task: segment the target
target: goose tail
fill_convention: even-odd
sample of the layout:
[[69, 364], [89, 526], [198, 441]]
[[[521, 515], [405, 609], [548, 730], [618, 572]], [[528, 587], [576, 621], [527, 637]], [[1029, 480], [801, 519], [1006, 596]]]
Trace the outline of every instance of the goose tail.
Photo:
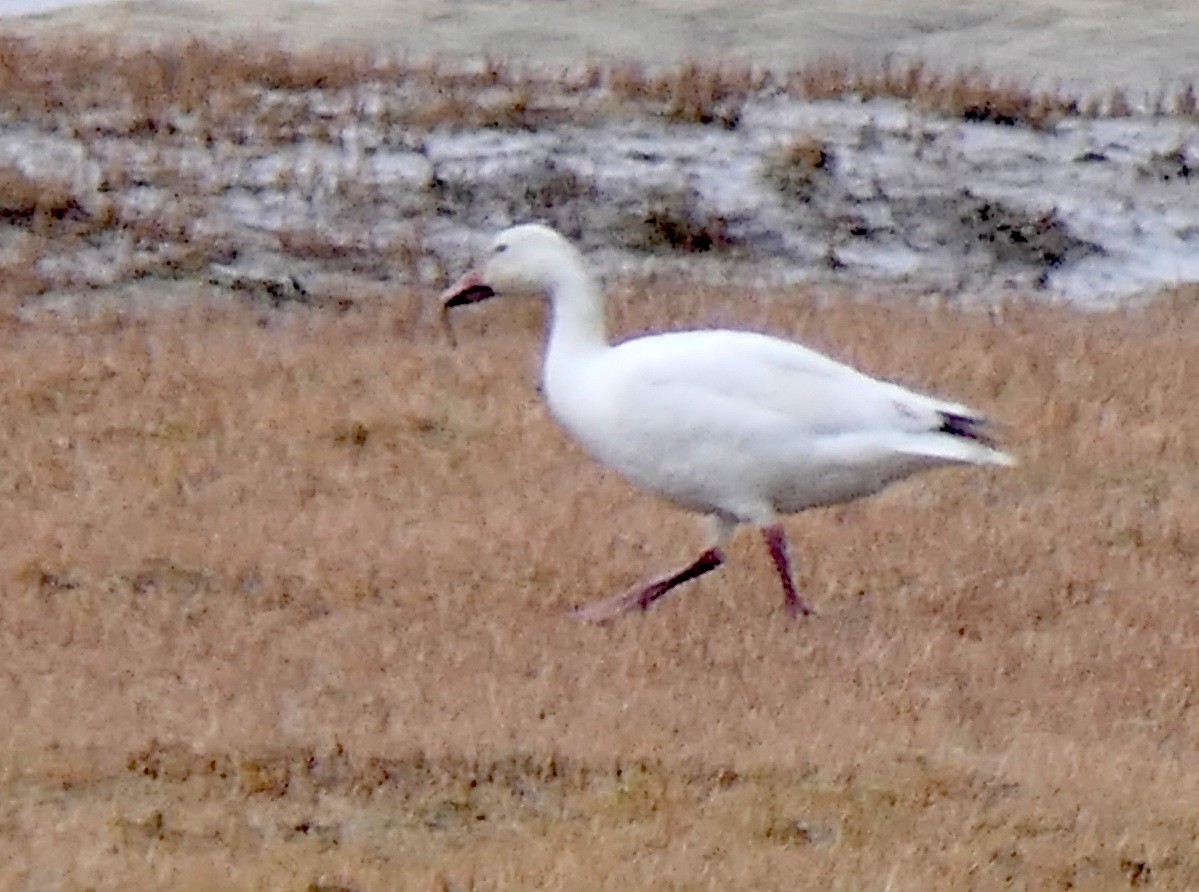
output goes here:
[[938, 410], [939, 425], [933, 430], [937, 443], [928, 453], [954, 461], [975, 464], [1014, 467], [1017, 463], [1015, 457], [1002, 449], [994, 436], [991, 423], [985, 418], [955, 410]]

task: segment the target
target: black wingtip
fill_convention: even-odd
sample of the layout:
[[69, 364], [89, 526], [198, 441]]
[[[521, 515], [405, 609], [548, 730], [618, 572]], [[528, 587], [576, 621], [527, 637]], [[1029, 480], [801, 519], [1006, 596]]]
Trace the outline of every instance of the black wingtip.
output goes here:
[[982, 418], [941, 411], [942, 423], [937, 432], [974, 441], [991, 448], [998, 448], [998, 444], [988, 433], [986, 429], [987, 422]]

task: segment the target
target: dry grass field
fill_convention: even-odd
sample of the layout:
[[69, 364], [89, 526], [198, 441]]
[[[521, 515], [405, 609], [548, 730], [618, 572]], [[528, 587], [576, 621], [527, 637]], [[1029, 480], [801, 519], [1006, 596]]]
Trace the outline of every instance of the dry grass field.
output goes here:
[[[238, 164], [302, 145], [333, 144], [365, 120], [398, 145], [438, 130], [537, 127], [649, 117], [729, 128], [768, 75], [740, 66], [597, 64], [561, 73], [525, 71], [498, 60], [470, 69], [348, 52], [180, 42], [144, 47], [89, 37], [35, 41], [0, 35], [0, 134], [22, 149], [0, 171], [0, 839], [0, 890], [750, 889], [890, 890], [1199, 888], [1199, 506], [1199, 290], [1183, 288], [1137, 308], [1085, 313], [1033, 300], [969, 306], [867, 286], [741, 291], [659, 280], [616, 287], [610, 313], [618, 333], [730, 324], [795, 337], [886, 377], [974, 404], [1004, 421], [1019, 469], [932, 474], [862, 503], [789, 521], [800, 585], [820, 616], [790, 622], [762, 542], [747, 532], [733, 541], [730, 566], [680, 591], [657, 610], [600, 628], [575, 623], [569, 610], [695, 554], [699, 526], [593, 465], [553, 426], [536, 392], [542, 308], [495, 301], [457, 317], [459, 349], [451, 349], [410, 287], [429, 251], [419, 232], [381, 247], [368, 238], [378, 195], [346, 172], [347, 205], [365, 208], [361, 232], [340, 225], [266, 233], [288, 257], [341, 273], [337, 288], [308, 305], [208, 281], [244, 244], [197, 224], [239, 181]], [[1064, 116], [1127, 115], [1123, 93], [1079, 100], [968, 75], [940, 76], [918, 65], [867, 72], [826, 61], [769, 78], [788, 96], [890, 96], [938, 114], [1044, 131]], [[779, 188], [802, 192], [827, 165], [819, 141], [791, 144]], [[74, 178], [19, 140], [71, 138], [98, 176]], [[1154, 112], [1194, 118], [1195, 89], [1181, 84]], [[170, 193], [159, 207], [136, 201], [149, 188]], [[183, 165], [183, 150], [199, 152], [209, 167]], [[85, 255], [99, 270], [62, 262]]]
[[813, 889], [850, 890], [1195, 888], [1199, 883], [1199, 622], [1195, 603], [1199, 549], [1199, 294], [1182, 291], [1143, 308], [1090, 314], [1018, 301], [988, 310], [870, 294], [737, 293], [662, 285], [618, 288], [610, 309], [618, 333], [728, 323], [797, 337], [880, 374], [980, 405], [1006, 421], [1022, 467], [1010, 472], [945, 472], [912, 481], [873, 501], [801, 516], [789, 523], [801, 586], [820, 612], [811, 622], [788, 621], [761, 541], [746, 533], [734, 540], [731, 566], [683, 590], [657, 610], [600, 628], [573, 623], [568, 610], [691, 554], [699, 539], [694, 522], [597, 469], [552, 425], [536, 393], [541, 307], [497, 302], [460, 317], [457, 351], [414, 314], [411, 294], [350, 309], [271, 311], [198, 298], [182, 309], [72, 317], [7, 315], [0, 330], [0, 653], [0, 887], [8, 889]]

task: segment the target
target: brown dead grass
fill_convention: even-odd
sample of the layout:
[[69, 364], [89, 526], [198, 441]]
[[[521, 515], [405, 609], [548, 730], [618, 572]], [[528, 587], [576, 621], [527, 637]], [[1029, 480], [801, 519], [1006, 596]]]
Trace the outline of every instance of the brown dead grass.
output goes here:
[[[270, 41], [225, 42], [217, 40], [135, 41], [78, 33], [60, 33], [45, 38], [0, 34], [0, 114], [75, 133], [85, 140], [114, 137], [163, 140], [259, 141], [285, 145], [311, 140], [338, 143], [347, 125], [367, 116], [399, 138], [433, 129], [470, 128], [534, 129], [548, 125], [650, 115], [675, 122], [736, 128], [745, 102], [766, 91], [781, 90], [794, 97], [819, 100], [853, 96], [902, 100], [939, 115], [1044, 129], [1069, 116], [1126, 116], [1134, 110], [1129, 96], [1119, 88], [1102, 95], [1075, 96], [1053, 87], [1033, 88], [977, 70], [938, 72], [917, 61], [868, 67], [835, 57], [817, 60], [783, 73], [737, 64], [691, 60], [674, 67], [652, 69], [633, 61], [591, 61], [560, 69], [533, 68], [493, 58], [477, 64], [405, 59], [362, 47], [286, 47]], [[1155, 97], [1151, 110], [1163, 115], [1196, 116], [1195, 86], [1185, 82]], [[376, 90], [378, 101], [364, 102], [362, 89]]]
[[[1126, 91], [1117, 87], [1105, 93], [1082, 96], [1054, 87], [1033, 88], [1017, 80], [997, 78], [986, 71], [973, 69], [950, 72], [933, 70], [919, 60], [871, 68], [833, 57], [798, 67], [787, 74], [784, 86], [790, 95], [810, 99], [831, 99], [850, 95], [907, 101], [931, 113], [953, 118], [1045, 130], [1068, 117], [1125, 117], [1134, 113], [1133, 103]], [[1194, 85], [1184, 83], [1175, 89], [1160, 91], [1148, 108], [1153, 114], [1195, 117], [1196, 109]]]
[[764, 160], [761, 175], [782, 194], [790, 199], [806, 202], [810, 200], [820, 185], [830, 177], [836, 166], [836, 155], [825, 140], [805, 134], [775, 148]]
[[1018, 302], [989, 311], [897, 298], [884, 303], [842, 295], [732, 293], [666, 286], [617, 290], [612, 301], [618, 331], [734, 323], [801, 338], [879, 373], [976, 403], [1007, 422], [1020, 470], [930, 475], [867, 503], [805, 515], [790, 523], [802, 587], [821, 612], [812, 622], [788, 623], [762, 544], [748, 534], [734, 541], [732, 564], [649, 613], [602, 629], [573, 624], [566, 611], [693, 553], [700, 541], [691, 521], [597, 469], [551, 424], [533, 386], [542, 315], [533, 304], [487, 305], [460, 322], [457, 352], [423, 329], [408, 333], [406, 300], [338, 313], [262, 313], [199, 302], [180, 312], [6, 321], [1, 327], [0, 712], [0, 886], [5, 888], [194, 889], [598, 888], [1053, 889], [1194, 888], [1199, 881], [1199, 619], [1196, 615], [1199, 463], [1199, 295], [1187, 291], [1141, 310], [1088, 314]]

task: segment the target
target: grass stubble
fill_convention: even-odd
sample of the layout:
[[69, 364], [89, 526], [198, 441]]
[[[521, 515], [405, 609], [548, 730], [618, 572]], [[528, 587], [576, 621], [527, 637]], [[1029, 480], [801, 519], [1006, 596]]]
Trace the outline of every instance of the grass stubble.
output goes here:
[[694, 523], [593, 466], [550, 422], [534, 388], [542, 315], [533, 304], [487, 307], [464, 319], [456, 352], [425, 328], [409, 331], [406, 302], [365, 304], [353, 310], [264, 310], [203, 300], [177, 310], [9, 320], [3, 329], [0, 502], [5, 737], [0, 764], [0, 885], [10, 888], [495, 888], [499, 887], [1026, 888], [1186, 888], [1199, 877], [1199, 717], [1194, 698], [1199, 415], [1191, 408], [1199, 349], [1199, 306], [1192, 291], [1141, 308], [1090, 314], [1019, 301], [986, 311], [910, 298], [886, 302], [807, 292], [745, 296], [665, 286], [625, 286], [613, 295], [616, 330], [626, 333], [691, 324], [738, 324], [802, 338], [880, 373], [983, 405], [1010, 424], [1019, 471], [933, 474], [866, 503], [806, 514], [790, 523], [801, 583], [821, 616], [789, 623], [757, 537], [737, 537], [730, 568], [681, 592], [653, 613], [597, 629], [571, 622], [567, 610], [688, 555], [699, 541]]
[[[30, 294], [55, 288], [35, 262], [41, 248], [126, 225], [154, 244], [161, 225], [8, 176], [4, 225], [29, 237], [6, 255], [0, 291], [0, 439], [0, 716], [0, 888], [242, 889], [555, 888], [1071, 889], [1192, 888], [1199, 882], [1199, 715], [1195, 703], [1199, 453], [1199, 293], [1185, 288], [1142, 306], [1092, 314], [1020, 299], [984, 307], [846, 288], [738, 293], [665, 281], [619, 286], [612, 297], [618, 333], [731, 324], [799, 338], [874, 372], [981, 406], [1006, 422], [1022, 466], [1013, 472], [947, 472], [915, 480], [869, 502], [807, 514], [789, 522], [801, 586], [821, 614], [806, 624], [786, 621], [770, 565], [753, 535], [734, 540], [731, 565], [646, 615], [597, 629], [572, 623], [568, 610], [691, 554], [699, 541], [695, 523], [598, 469], [551, 424], [534, 388], [543, 319], [533, 304], [482, 307], [461, 319], [455, 352], [414, 312], [415, 293], [282, 310], [236, 302], [204, 285], [186, 257], [156, 258], [194, 298], [177, 307], [71, 314], [22, 310]], [[249, 55], [241, 68], [195, 43], [172, 62], [68, 44], [66, 57], [25, 59], [26, 43], [0, 41], [8, 112], [84, 126], [92, 100], [111, 103], [113, 70], [126, 79], [128, 127], [169, 141], [176, 123], [155, 103], [169, 84], [174, 108], [217, 138], [253, 106], [242, 85], [301, 90], [348, 86], [370, 73], [344, 56]], [[698, 122], [734, 127], [738, 79], [697, 70], [677, 79], [623, 66], [585, 77]], [[463, 101], [508, 76], [498, 63], [452, 89], [437, 81], [438, 113], [475, 127], [481, 104]], [[791, 75], [791, 89], [833, 94], [849, 75], [829, 66]], [[878, 81], [891, 93], [925, 74]], [[1066, 113], [1043, 98], [1016, 106]]]

